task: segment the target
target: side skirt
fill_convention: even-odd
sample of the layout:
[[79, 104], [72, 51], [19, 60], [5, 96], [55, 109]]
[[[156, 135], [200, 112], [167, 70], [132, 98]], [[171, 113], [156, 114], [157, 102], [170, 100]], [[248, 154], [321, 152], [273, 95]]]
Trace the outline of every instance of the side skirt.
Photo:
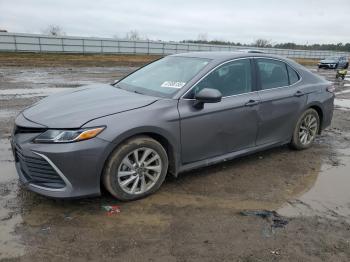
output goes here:
[[222, 162], [228, 161], [236, 158], [254, 153], [268, 149], [286, 144], [290, 142], [290, 140], [285, 141], [276, 143], [271, 143], [258, 146], [244, 149], [226, 154], [224, 155], [218, 156], [211, 158], [194, 162], [183, 165], [179, 168], [179, 173], [183, 172], [202, 167], [208, 166]]

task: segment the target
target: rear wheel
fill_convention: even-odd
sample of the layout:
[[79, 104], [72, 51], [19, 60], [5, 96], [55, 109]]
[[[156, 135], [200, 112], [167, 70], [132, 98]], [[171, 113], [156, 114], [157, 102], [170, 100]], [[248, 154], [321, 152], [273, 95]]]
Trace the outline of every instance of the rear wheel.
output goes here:
[[113, 152], [106, 165], [103, 176], [103, 181], [106, 188], [116, 199], [127, 201], [142, 198], [155, 192], [160, 187], [164, 180], [168, 169], [168, 158], [165, 150], [160, 143], [153, 139], [145, 136], [141, 136], [128, 140], [122, 144]]
[[316, 110], [315, 110], [311, 108], [307, 110], [302, 114], [297, 122], [296, 126], [294, 130], [292, 139], [290, 144], [292, 148], [299, 150], [309, 148], [312, 144], [315, 139], [320, 127], [320, 121], [319, 116]]

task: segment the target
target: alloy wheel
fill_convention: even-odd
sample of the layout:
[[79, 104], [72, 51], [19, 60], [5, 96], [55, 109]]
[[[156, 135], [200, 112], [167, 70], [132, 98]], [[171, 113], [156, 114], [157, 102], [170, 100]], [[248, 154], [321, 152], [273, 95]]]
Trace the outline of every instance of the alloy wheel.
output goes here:
[[142, 194], [148, 191], [155, 185], [159, 178], [162, 170], [162, 162], [160, 157], [158, 153], [154, 150], [146, 147], [142, 147], [134, 150], [124, 157], [118, 169], [117, 178], [118, 176], [118, 182], [123, 191], [127, 192], [126, 193], [135, 195]]
[[301, 144], [306, 145], [310, 144], [315, 138], [318, 130], [318, 123], [316, 117], [312, 114], [307, 114], [302, 121], [299, 128], [299, 139]]

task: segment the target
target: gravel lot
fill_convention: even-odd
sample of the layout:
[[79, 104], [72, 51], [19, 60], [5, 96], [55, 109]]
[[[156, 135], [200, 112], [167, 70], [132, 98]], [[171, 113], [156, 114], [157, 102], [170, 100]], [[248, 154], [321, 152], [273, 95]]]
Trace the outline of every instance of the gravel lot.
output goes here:
[[[109, 83], [137, 68], [131, 64], [125, 65], [101, 62], [91, 65], [49, 62], [30, 66], [28, 61], [23, 62], [17, 57], [18, 63], [0, 63], [0, 261], [60, 261], [64, 260], [81, 261], [92, 260], [113, 261], [350, 261], [350, 154], [350, 79], [335, 81], [335, 72], [331, 70], [318, 71], [314, 68], [309, 68], [335, 82], [337, 88], [336, 108], [332, 125], [320, 135], [312, 148], [304, 151], [293, 151], [284, 146], [206, 168], [182, 174], [176, 179], [169, 177], [157, 193], [145, 199], [122, 204], [105, 193], [102, 197], [76, 200], [57, 200], [49, 199], [23, 189], [18, 183], [9, 143], [9, 138], [15, 115], [22, 109], [49, 94], [91, 83]], [[120, 212], [108, 216], [106, 211], [101, 208], [105, 205], [119, 205]], [[252, 212], [242, 213], [243, 210], [253, 211], [260, 210], [277, 211], [260, 213]]]

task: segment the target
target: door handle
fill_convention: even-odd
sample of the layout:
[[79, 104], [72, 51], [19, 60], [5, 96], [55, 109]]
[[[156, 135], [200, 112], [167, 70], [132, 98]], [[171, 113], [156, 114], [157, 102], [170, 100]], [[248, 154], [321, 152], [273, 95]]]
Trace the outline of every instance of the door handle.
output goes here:
[[253, 106], [258, 104], [261, 102], [258, 100], [250, 100], [244, 105], [247, 106]]
[[294, 94], [295, 97], [299, 97], [304, 95], [305, 93], [299, 90]]

